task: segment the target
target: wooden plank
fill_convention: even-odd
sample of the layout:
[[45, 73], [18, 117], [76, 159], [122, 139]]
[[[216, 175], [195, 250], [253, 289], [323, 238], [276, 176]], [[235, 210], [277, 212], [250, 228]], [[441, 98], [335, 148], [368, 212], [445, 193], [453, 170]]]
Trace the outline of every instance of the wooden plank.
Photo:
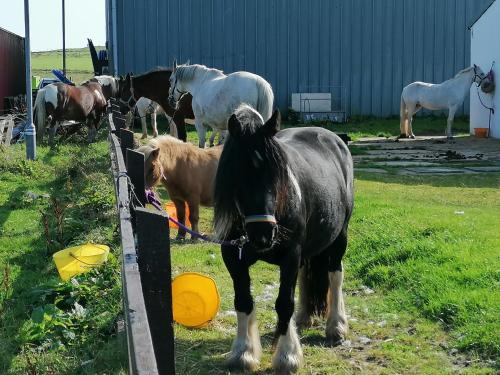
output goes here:
[[170, 245], [168, 216], [162, 212], [140, 208], [136, 208], [136, 228], [138, 244], [138, 260], [142, 283], [142, 287], [151, 331], [158, 368], [160, 374], [175, 374], [174, 341], [172, 306], [171, 277], [171, 266]]
[[[109, 140], [110, 154], [115, 185], [116, 200], [120, 225], [122, 253], [122, 288], [128, 349], [129, 367], [129, 374], [137, 375], [150, 374], [158, 374], [158, 371], [143, 293], [137, 257], [129, 207], [129, 194], [125, 163], [123, 158], [119, 141], [115, 134], [110, 133]], [[110, 128], [114, 126], [111, 118]]]

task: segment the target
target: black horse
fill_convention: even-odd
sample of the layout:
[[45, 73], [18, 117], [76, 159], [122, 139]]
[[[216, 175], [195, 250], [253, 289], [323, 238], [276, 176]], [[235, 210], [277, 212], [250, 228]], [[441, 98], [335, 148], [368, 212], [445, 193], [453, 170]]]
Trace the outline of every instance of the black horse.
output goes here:
[[326, 129], [313, 127], [279, 130], [280, 116], [278, 109], [264, 125], [262, 117], [248, 105], [242, 105], [228, 120], [229, 137], [224, 146], [216, 175], [214, 207], [214, 227], [220, 238], [228, 240], [240, 239], [240, 246], [222, 245], [222, 257], [233, 280], [238, 324], [237, 334], [228, 361], [229, 368], [252, 370], [258, 366], [261, 352], [260, 341], [255, 318], [255, 310], [250, 288], [249, 267], [259, 260], [278, 265], [280, 269], [280, 287], [275, 307], [278, 315], [273, 363], [276, 373], [287, 374], [297, 371], [302, 361], [302, 350], [293, 319], [295, 286], [298, 278], [300, 286], [299, 307], [295, 320], [300, 326], [311, 325], [311, 314], [328, 312], [326, 335], [331, 344], [336, 344], [346, 335], [348, 327], [342, 295], [343, 274], [341, 261], [346, 249], [348, 224], [353, 208], [353, 167], [349, 150], [341, 139]]
[[120, 98], [122, 102], [127, 104], [131, 109], [140, 97], [145, 97], [158, 103], [168, 116], [172, 118], [177, 128], [179, 140], [187, 141], [187, 134], [185, 124], [185, 119], [194, 119], [194, 114], [192, 108], [192, 95], [187, 93], [180, 98], [176, 109], [171, 106], [168, 99], [170, 86], [170, 77], [173, 72], [169, 69], [159, 68], [140, 75], [134, 76], [129, 73], [126, 77], [120, 80]]

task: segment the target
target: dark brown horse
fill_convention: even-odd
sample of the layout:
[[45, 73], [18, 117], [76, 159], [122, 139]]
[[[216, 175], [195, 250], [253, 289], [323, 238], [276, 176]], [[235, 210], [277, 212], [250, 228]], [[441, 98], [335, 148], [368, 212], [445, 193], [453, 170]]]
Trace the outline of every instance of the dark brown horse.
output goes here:
[[159, 69], [135, 76], [128, 74], [120, 83], [120, 96], [121, 100], [127, 103], [130, 108], [135, 105], [136, 101], [143, 96], [158, 103], [164, 110], [166, 114], [172, 118], [177, 127], [178, 137], [185, 142], [187, 139], [187, 135], [185, 125], [185, 119], [194, 119], [194, 114], [192, 108], [192, 96], [188, 93], [183, 96], [178, 103], [177, 109], [171, 107], [168, 100], [170, 84], [170, 76], [172, 72], [170, 69]]
[[107, 103], [100, 84], [95, 82], [88, 82], [80, 86], [73, 86], [62, 83], [57, 83], [51, 84], [38, 91], [34, 107], [35, 117], [35, 124], [37, 128], [37, 139], [42, 142], [47, 121], [49, 121], [50, 129], [49, 138], [49, 142], [52, 146], [54, 138], [59, 123], [66, 120], [71, 120], [79, 122], [86, 122], [89, 129], [88, 137], [89, 142], [93, 142], [97, 131], [97, 127], [106, 108]]

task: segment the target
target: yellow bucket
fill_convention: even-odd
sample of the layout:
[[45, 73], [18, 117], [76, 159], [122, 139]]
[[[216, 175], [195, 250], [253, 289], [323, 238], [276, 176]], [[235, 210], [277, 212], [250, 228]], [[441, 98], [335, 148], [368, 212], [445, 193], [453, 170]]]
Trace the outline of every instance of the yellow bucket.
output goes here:
[[109, 252], [109, 247], [105, 245], [92, 244], [88, 243], [83, 245], [69, 248], [59, 251], [53, 254], [53, 259], [54, 261], [60, 276], [63, 281], [67, 281], [74, 276], [87, 272], [93, 267], [98, 266], [106, 262]]
[[199, 273], [189, 272], [176, 276], [172, 282], [172, 294], [173, 318], [175, 322], [190, 328], [200, 328], [206, 326], [216, 315], [219, 309], [220, 303], [220, 298], [215, 281], [210, 277]]

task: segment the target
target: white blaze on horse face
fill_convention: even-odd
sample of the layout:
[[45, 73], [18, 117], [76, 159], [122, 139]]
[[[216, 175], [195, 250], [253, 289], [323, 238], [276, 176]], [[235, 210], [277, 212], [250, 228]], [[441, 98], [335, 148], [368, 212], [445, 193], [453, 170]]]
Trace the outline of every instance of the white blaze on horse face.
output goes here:
[[289, 177], [291, 181], [294, 188], [296, 194], [299, 200], [300, 203], [302, 199], [301, 190], [297, 180], [293, 173], [289, 167], [287, 167]]
[[45, 87], [45, 101], [46, 103], [50, 103], [55, 107], [53, 108], [57, 108], [58, 101], [57, 96], [57, 87], [54, 85], [49, 85]]

